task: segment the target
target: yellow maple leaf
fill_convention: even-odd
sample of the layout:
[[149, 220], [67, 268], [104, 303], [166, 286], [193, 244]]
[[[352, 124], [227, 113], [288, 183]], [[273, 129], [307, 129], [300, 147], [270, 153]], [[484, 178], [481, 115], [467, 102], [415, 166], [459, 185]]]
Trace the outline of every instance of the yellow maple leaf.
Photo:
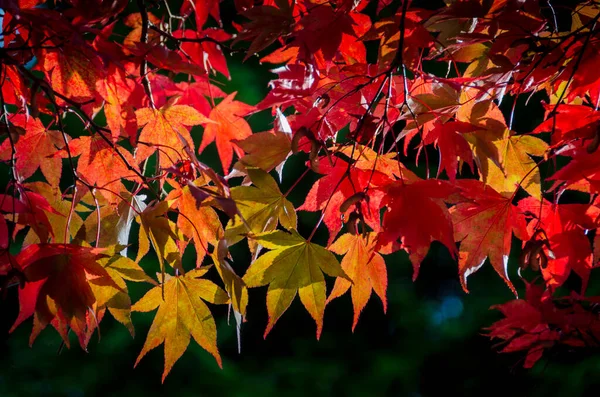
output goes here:
[[[237, 215], [228, 223], [226, 230], [226, 236], [229, 246], [241, 240], [248, 232], [259, 233], [275, 230], [279, 222], [285, 229], [295, 229], [297, 224], [297, 216], [293, 205], [281, 192], [277, 183], [268, 173], [256, 168], [247, 168], [248, 175], [254, 186], [239, 186], [231, 189], [231, 197], [235, 201], [241, 216]], [[250, 248], [254, 252], [255, 245], [249, 240]]]
[[289, 233], [279, 230], [265, 233], [254, 236], [255, 240], [264, 247], [271, 250], [260, 257], [250, 265], [243, 279], [248, 287], [260, 287], [268, 284], [267, 305], [269, 320], [264, 336], [268, 334], [276, 322], [290, 305], [298, 292], [302, 303], [317, 324], [317, 338], [319, 338], [322, 330], [326, 296], [326, 287], [323, 273], [336, 277], [348, 277], [333, 254], [324, 248], [306, 240], [294, 230]]
[[[163, 382], [174, 364], [186, 350], [191, 337], [203, 348], [216, 358], [218, 365], [222, 366], [221, 360], [216, 343], [217, 339], [215, 321], [208, 307], [202, 300], [216, 304], [224, 304], [230, 302], [227, 293], [211, 281], [199, 278], [207, 272], [208, 267], [193, 270], [182, 276], [173, 277], [167, 276], [162, 286], [156, 286], [145, 294], [131, 309], [137, 312], [148, 312], [158, 309], [144, 345], [136, 361], [135, 367], [147, 352], [164, 343], [165, 365], [162, 377]], [[164, 287], [164, 301], [161, 295]]]

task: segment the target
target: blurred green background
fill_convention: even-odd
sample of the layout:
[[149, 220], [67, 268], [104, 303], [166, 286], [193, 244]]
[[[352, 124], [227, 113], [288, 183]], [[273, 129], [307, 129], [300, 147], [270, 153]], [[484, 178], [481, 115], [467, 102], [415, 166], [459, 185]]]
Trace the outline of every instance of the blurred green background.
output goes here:
[[[179, 395], [275, 396], [336, 395], [363, 396], [511, 395], [526, 396], [597, 396], [600, 389], [600, 357], [592, 351], [552, 351], [531, 370], [521, 369], [523, 354], [498, 354], [482, 329], [502, 317], [498, 312], [489, 310], [489, 306], [514, 299], [509, 290], [488, 264], [469, 278], [470, 294], [465, 294], [459, 286], [456, 263], [443, 246], [434, 243], [416, 282], [412, 282], [412, 267], [405, 252], [386, 257], [389, 281], [387, 314], [383, 314], [381, 302], [373, 296], [362, 314], [355, 332], [351, 333], [352, 309], [349, 293], [326, 307], [324, 331], [319, 342], [315, 338], [315, 324], [297, 299], [282, 317], [265, 341], [262, 336], [267, 320], [265, 301], [266, 288], [251, 290], [248, 320], [242, 327], [242, 353], [238, 354], [234, 324], [227, 324], [227, 307], [211, 306], [218, 326], [218, 343], [223, 360], [223, 369], [219, 368], [212, 357], [193, 342], [162, 385], [160, 381], [163, 368], [163, 346], [151, 351], [134, 370], [133, 366], [155, 313], [133, 313], [136, 336], [133, 340], [125, 328], [107, 315], [101, 324], [101, 334], [93, 337], [87, 354], [74, 342], [71, 349], [60, 349], [61, 339], [51, 327], [40, 334], [32, 349], [28, 347], [31, 319], [9, 336], [8, 331], [18, 312], [17, 288], [12, 288], [0, 303], [0, 396]], [[254, 57], [242, 64], [240, 55], [234, 55], [230, 61], [231, 81], [221, 79], [227, 92], [239, 91], [236, 99], [254, 105], [266, 94], [268, 80], [274, 76]], [[289, 158], [284, 171], [283, 192], [287, 189], [304, 169], [304, 157]], [[514, 127], [519, 132], [527, 132], [543, 115], [541, 108], [534, 106], [538, 119], [518, 107]], [[246, 248], [240, 243], [233, 251], [236, 269], [241, 275], [249, 264]], [[267, 111], [249, 117], [254, 131], [267, 130], [273, 120]], [[300, 213], [299, 231], [307, 236], [317, 220], [317, 214]], [[298, 186], [290, 197], [295, 205], [300, 205], [316, 175]], [[206, 150], [201, 159], [219, 169], [214, 143]], [[139, 299], [149, 287], [129, 284], [133, 302]], [[150, 275], [157, 264], [150, 258], [143, 264]], [[516, 278], [514, 261], [511, 276], [521, 293], [524, 285]], [[324, 242], [327, 233], [321, 226], [316, 241]], [[231, 9], [224, 9], [224, 19], [231, 18]], [[189, 269], [193, 259], [186, 261]]]

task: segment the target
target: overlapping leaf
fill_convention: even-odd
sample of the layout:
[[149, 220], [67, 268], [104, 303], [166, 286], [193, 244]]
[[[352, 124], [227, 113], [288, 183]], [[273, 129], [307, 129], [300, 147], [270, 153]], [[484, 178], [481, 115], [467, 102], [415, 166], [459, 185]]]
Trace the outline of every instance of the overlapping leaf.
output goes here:
[[384, 215], [382, 228], [379, 237], [378, 247], [384, 246], [399, 240], [402, 248], [407, 251], [414, 268], [413, 279], [417, 278], [420, 265], [427, 254], [431, 244], [435, 240], [445, 245], [453, 256], [456, 251], [453, 235], [453, 225], [443, 199], [447, 199], [455, 193], [454, 187], [441, 181], [433, 180], [425, 180], [411, 183], [396, 182], [387, 188], [381, 204], [388, 208]]
[[146, 208], [136, 219], [140, 225], [139, 245], [136, 262], [139, 262], [149, 251], [151, 244], [155, 251], [160, 265], [161, 273], [165, 273], [165, 263], [171, 267], [183, 273], [182, 260], [182, 254], [179, 248], [178, 243], [181, 239], [180, 233], [175, 223], [168, 218], [167, 212], [169, 208], [168, 202], [162, 201]]
[[520, 240], [528, 240], [528, 234], [525, 228], [525, 217], [519, 209], [512, 204], [510, 200], [483, 183], [473, 180], [461, 180], [456, 182], [466, 200], [449, 209], [454, 227], [454, 238], [460, 243], [459, 258], [459, 273], [463, 289], [467, 291], [467, 277], [479, 269], [489, 257], [492, 266], [514, 292], [517, 293], [509, 279], [508, 272], [508, 263], [511, 247], [511, 241], [514, 233]]
[[[53, 156], [58, 150], [64, 146], [64, 141], [59, 131], [46, 129], [39, 119], [22, 115], [15, 115], [10, 121], [13, 125], [22, 129], [25, 133], [23, 136], [19, 137], [15, 144], [16, 158], [16, 166], [17, 172], [21, 178], [26, 179], [30, 178], [38, 168], [39, 168], [49, 184], [56, 186], [60, 179], [62, 167], [61, 159]], [[9, 140], [5, 140], [0, 148], [0, 158], [5, 161], [10, 159], [11, 155], [11, 146]]]
[[338, 238], [334, 244], [329, 247], [332, 252], [344, 256], [340, 266], [352, 281], [342, 277], [338, 277], [326, 303], [344, 294], [350, 289], [354, 310], [354, 318], [352, 326], [353, 332], [357, 324], [360, 314], [366, 305], [373, 291], [378, 295], [383, 304], [384, 313], [387, 309], [386, 291], [388, 282], [385, 262], [382, 256], [375, 251], [377, 241], [375, 233], [369, 233], [365, 236], [358, 234], [345, 234]]
[[594, 205], [580, 204], [566, 204], [554, 205], [545, 200], [541, 203], [532, 197], [519, 201], [519, 209], [523, 212], [536, 219], [529, 224], [531, 234], [538, 230], [542, 231], [543, 239], [547, 240], [548, 245], [544, 247], [547, 253], [547, 264], [541, 267], [541, 272], [549, 288], [553, 290], [565, 283], [572, 270], [582, 279], [582, 291], [585, 292], [592, 267], [592, 248], [585, 231], [598, 228], [600, 216], [600, 209]]
[[[173, 200], [171, 206], [177, 209], [179, 214], [177, 220], [177, 226], [181, 232], [185, 236], [193, 241], [196, 254], [196, 263], [198, 267], [202, 264], [203, 259], [208, 252], [208, 244], [216, 246], [217, 242], [223, 235], [223, 228], [217, 214], [213, 208], [207, 205], [199, 204], [187, 185], [179, 190], [175, 190], [170, 197]], [[182, 252], [184, 252], [188, 242], [179, 241], [178, 243]]]
[[29, 317], [34, 316], [34, 325], [30, 340], [31, 345], [39, 334], [48, 324], [52, 324], [61, 335], [67, 346], [69, 346], [68, 329], [72, 329], [78, 337], [81, 347], [85, 350], [88, 342], [87, 333], [90, 326], [94, 329], [97, 325], [92, 308], [96, 300], [89, 279], [99, 279], [108, 285], [115, 285], [106, 270], [99, 262], [103, 256], [101, 251], [79, 246], [66, 244], [33, 244], [21, 251], [16, 260], [27, 281], [25, 288], [19, 290], [20, 312], [11, 331]]
[[[250, 232], [256, 234], [273, 231], [279, 223], [288, 230], [297, 229], [297, 216], [293, 205], [281, 192], [275, 180], [267, 173], [259, 169], [247, 168], [248, 175], [252, 182], [253, 186], [239, 186], [231, 189], [231, 195], [239, 210], [239, 214], [228, 223], [226, 230], [226, 238], [230, 245], [239, 241]], [[251, 248], [257, 248], [251, 244]]]
[[125, 281], [144, 282], [155, 283], [143, 270], [137, 263], [127, 257], [116, 254], [116, 247], [112, 247], [111, 257], [104, 257], [98, 260], [99, 264], [104, 267], [110, 279], [103, 278], [91, 279], [90, 286], [96, 298], [96, 304], [97, 310], [107, 309], [112, 315], [117, 320], [127, 327], [133, 337], [135, 333], [131, 317], [131, 299]]

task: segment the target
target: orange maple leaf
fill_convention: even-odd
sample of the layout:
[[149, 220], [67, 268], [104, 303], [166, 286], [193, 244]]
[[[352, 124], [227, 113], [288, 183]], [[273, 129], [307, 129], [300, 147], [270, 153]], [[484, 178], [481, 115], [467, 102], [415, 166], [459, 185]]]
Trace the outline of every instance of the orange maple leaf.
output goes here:
[[195, 109], [187, 105], [174, 105], [175, 100], [172, 99], [159, 109], [144, 108], [136, 110], [136, 115], [139, 126], [143, 126], [138, 141], [144, 143], [138, 146], [138, 150], [136, 156], [137, 161], [141, 162], [156, 151], [159, 150], [159, 163], [162, 168], [168, 167], [176, 163], [180, 160], [180, 156], [186, 146], [192, 148], [194, 144], [190, 133], [186, 127], [209, 123], [212, 121], [207, 118]]
[[243, 139], [251, 135], [252, 131], [249, 124], [242, 117], [253, 111], [256, 107], [233, 100], [237, 92], [234, 92], [221, 101], [217, 106], [213, 108], [209, 116], [210, 119], [216, 123], [207, 125], [198, 152], [202, 152], [207, 145], [215, 140], [225, 175], [229, 171], [232, 161], [234, 151], [238, 157], [242, 157], [244, 154], [243, 150], [236, 146], [234, 141]]
[[[62, 167], [62, 159], [53, 156], [58, 150], [64, 146], [64, 141], [59, 131], [49, 130], [45, 128], [39, 119], [27, 116], [22, 114], [18, 114], [11, 118], [10, 123], [25, 130], [25, 135], [20, 137], [15, 144], [16, 158], [16, 168], [18, 173], [21, 178], [26, 179], [32, 176], [37, 169], [39, 168], [46, 179], [51, 185], [57, 186], [60, 179]], [[5, 140], [0, 148], [0, 160], [9, 160], [11, 156], [11, 148], [9, 140]]]
[[140, 178], [123, 160], [124, 158], [130, 166], [137, 171], [137, 166], [131, 154], [127, 151], [118, 147], [121, 157], [116, 151], [117, 146], [113, 147], [106, 142], [98, 135], [92, 136], [82, 136], [70, 142], [69, 147], [73, 156], [80, 155], [77, 167], [77, 172], [79, 176], [91, 185], [101, 188], [101, 192], [111, 203], [119, 199], [114, 195], [125, 190], [121, 179], [126, 179], [139, 182]]
[[343, 295], [351, 288], [351, 294], [354, 310], [354, 317], [352, 329], [354, 331], [361, 312], [366, 305], [373, 290], [383, 302], [384, 313], [387, 309], [386, 291], [387, 287], [387, 272], [385, 262], [382, 256], [374, 250], [377, 242], [375, 233], [368, 233], [365, 238], [359, 234], [354, 235], [349, 233], [341, 236], [334, 244], [329, 247], [330, 251], [340, 255], [345, 255], [340, 266], [353, 281], [353, 283], [342, 277], [338, 277], [332, 290], [327, 300], [327, 304], [334, 299]]

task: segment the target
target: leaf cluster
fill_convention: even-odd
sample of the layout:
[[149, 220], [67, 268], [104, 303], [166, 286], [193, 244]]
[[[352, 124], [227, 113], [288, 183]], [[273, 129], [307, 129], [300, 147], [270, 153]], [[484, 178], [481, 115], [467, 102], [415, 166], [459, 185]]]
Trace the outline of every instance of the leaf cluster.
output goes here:
[[[297, 296], [322, 333], [327, 303], [350, 291], [354, 309], [353, 330], [373, 291], [386, 309], [387, 267], [385, 255], [404, 250], [414, 266], [414, 279], [434, 240], [442, 244], [457, 263], [457, 274], [466, 293], [468, 278], [488, 262], [515, 295], [524, 284], [526, 297], [495, 306], [507, 317], [489, 327], [489, 336], [504, 342], [503, 352], [527, 351], [525, 366], [532, 366], [546, 350], [557, 345], [589, 347], [599, 345], [598, 297], [585, 296], [600, 254], [600, 156], [600, 73], [600, 4], [592, 0], [573, 1], [558, 13], [549, 2], [456, 0], [435, 7], [408, 0], [278, 0], [222, 2], [218, 0], [156, 1], [7, 0], [0, 3], [3, 11], [0, 74], [0, 159], [9, 176], [0, 199], [0, 289], [19, 285], [20, 312], [13, 329], [33, 316], [32, 342], [50, 324], [68, 345], [71, 331], [84, 350], [107, 312], [135, 334], [130, 311], [157, 311], [138, 361], [150, 350], [164, 343], [165, 361], [163, 380], [193, 339], [221, 363], [217, 345], [217, 328], [208, 304], [227, 304], [233, 312], [238, 334], [247, 318], [248, 289], [265, 287], [268, 318], [265, 337]], [[227, 83], [232, 55], [239, 52], [275, 66], [267, 95], [257, 105], [240, 102]], [[514, 127], [517, 100], [543, 98], [544, 119], [527, 130]], [[319, 176], [300, 205], [287, 197], [307, 175]], [[273, 129], [254, 132], [248, 118], [259, 112], [271, 114]], [[287, 191], [282, 191], [290, 158], [300, 159], [303, 166]], [[310, 233], [299, 232], [298, 212], [319, 213]], [[152, 288], [132, 305], [127, 283], [142, 282]], [[250, 257], [234, 262], [229, 247], [247, 243]], [[215, 143], [221, 166], [208, 166], [205, 149]], [[328, 242], [320, 245], [314, 235], [322, 224], [328, 230]], [[234, 20], [221, 18], [223, 7], [235, 7]], [[195, 255], [194, 264], [182, 260], [187, 249]], [[159, 266], [154, 270], [144, 258], [156, 256]], [[510, 268], [518, 268], [519, 282], [510, 278]], [[519, 260], [511, 260], [511, 250], [521, 251]], [[327, 278], [335, 279], [328, 294]]]

